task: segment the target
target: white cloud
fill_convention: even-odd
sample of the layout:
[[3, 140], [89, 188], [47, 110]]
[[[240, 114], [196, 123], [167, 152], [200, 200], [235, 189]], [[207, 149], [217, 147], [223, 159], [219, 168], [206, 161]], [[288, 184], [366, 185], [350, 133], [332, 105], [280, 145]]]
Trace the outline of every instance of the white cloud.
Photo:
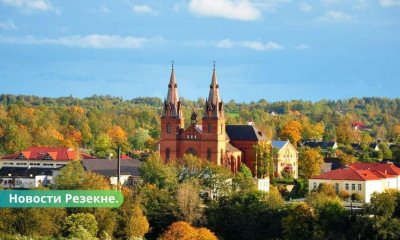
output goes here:
[[261, 18], [261, 11], [254, 6], [250, 1], [246, 0], [191, 0], [189, 7], [189, 11], [196, 15], [200, 16], [211, 17], [219, 17], [228, 19], [248, 21], [253, 21]]
[[311, 47], [309, 45], [305, 44], [300, 44], [293, 47], [295, 48], [293, 49], [298, 50], [303, 50], [308, 49]]
[[350, 21], [354, 20], [354, 17], [342, 11], [329, 11], [323, 16], [319, 17], [315, 19], [315, 21], [324, 22], [343, 22]]
[[311, 12], [313, 10], [313, 6], [309, 4], [305, 3], [301, 3], [299, 6], [299, 10], [303, 12]]
[[0, 29], [9, 30], [17, 30], [17, 27], [13, 21], [14, 20], [7, 19], [9, 20], [7, 20], [0, 22]]
[[149, 6], [147, 5], [135, 5], [132, 9], [133, 12], [141, 14], [151, 14], [155, 15], [159, 13], [158, 12]]
[[34, 10], [39, 11], [53, 11], [57, 13], [59, 13], [57, 9], [53, 7], [53, 6], [49, 0], [0, 0], [0, 2], [4, 4], [5, 5], [16, 7], [21, 9], [25, 11], [30, 11]]
[[379, 0], [379, 4], [383, 7], [399, 7], [400, 5], [400, 0]]
[[228, 38], [227, 39], [223, 39], [215, 42], [211, 42], [211, 46], [212, 45], [218, 48], [247, 48], [259, 51], [276, 50], [280, 50], [285, 48], [279, 44], [275, 42], [271, 42], [271, 41], [264, 43], [260, 41], [235, 41]]
[[0, 36], [0, 43], [15, 44], [21, 44], [44, 45], [56, 45], [73, 47], [107, 49], [112, 48], [116, 49], [131, 48], [131, 49], [140, 48], [144, 47], [148, 45], [155, 45], [160, 44], [164, 41], [162, 37], [157, 37], [149, 38], [128, 36], [124, 37], [117, 35], [105, 35], [93, 34], [82, 36], [83, 35], [68, 36], [56, 38], [37, 38], [32, 36], [22, 37], [23, 38], [15, 37], [8, 37]]

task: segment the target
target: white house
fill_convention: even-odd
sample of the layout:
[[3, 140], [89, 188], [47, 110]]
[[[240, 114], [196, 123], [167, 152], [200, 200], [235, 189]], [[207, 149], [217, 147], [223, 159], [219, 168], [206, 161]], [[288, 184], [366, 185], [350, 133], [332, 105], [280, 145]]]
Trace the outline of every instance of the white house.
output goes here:
[[361, 197], [361, 202], [366, 203], [370, 203], [371, 195], [375, 192], [379, 193], [389, 189], [400, 190], [400, 169], [391, 163], [355, 163], [343, 168], [337, 169], [329, 172], [323, 173], [317, 176], [311, 177], [309, 180], [309, 191], [316, 190], [321, 183], [328, 183], [333, 185], [337, 193], [341, 191], [347, 191], [350, 195], [357, 192]]

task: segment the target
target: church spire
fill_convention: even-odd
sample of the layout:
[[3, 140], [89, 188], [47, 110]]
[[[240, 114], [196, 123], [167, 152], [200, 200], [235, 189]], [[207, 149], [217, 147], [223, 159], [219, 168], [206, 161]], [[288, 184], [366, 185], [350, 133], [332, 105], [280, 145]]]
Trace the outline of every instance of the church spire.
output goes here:
[[205, 108], [204, 117], [215, 117], [219, 118], [224, 116], [224, 112], [223, 105], [220, 95], [219, 90], [219, 86], [217, 78], [215, 65], [215, 61], [214, 60], [213, 69], [212, 79], [211, 81], [209, 95], [207, 101], [206, 99], [206, 104]]
[[164, 102], [164, 107], [163, 116], [181, 117], [181, 110], [179, 97], [177, 85], [174, 68], [174, 64], [172, 61], [172, 67], [170, 79], [168, 86], [168, 89], [167, 98]]

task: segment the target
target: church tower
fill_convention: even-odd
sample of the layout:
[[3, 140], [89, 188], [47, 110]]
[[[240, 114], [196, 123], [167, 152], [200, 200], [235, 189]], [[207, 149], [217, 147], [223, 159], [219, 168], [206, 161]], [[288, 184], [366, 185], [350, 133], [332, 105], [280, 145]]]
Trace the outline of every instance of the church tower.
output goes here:
[[184, 121], [182, 113], [181, 104], [178, 93], [178, 88], [175, 75], [174, 69], [174, 65], [172, 63], [171, 77], [168, 86], [168, 91], [166, 100], [164, 100], [163, 110], [161, 118], [161, 127], [160, 146], [160, 150], [161, 158], [165, 161], [163, 162], [168, 162], [177, 158], [177, 142], [179, 135], [180, 130], [184, 127]]
[[202, 146], [201, 153], [203, 159], [207, 159], [213, 162], [218, 165], [223, 165], [224, 158], [226, 150], [226, 145], [228, 141], [225, 132], [225, 125], [224, 108], [223, 103], [220, 96], [219, 90], [219, 86], [216, 73], [215, 64], [214, 64], [212, 78], [210, 86], [209, 94], [204, 107], [204, 114], [202, 120], [202, 138], [203, 142]]

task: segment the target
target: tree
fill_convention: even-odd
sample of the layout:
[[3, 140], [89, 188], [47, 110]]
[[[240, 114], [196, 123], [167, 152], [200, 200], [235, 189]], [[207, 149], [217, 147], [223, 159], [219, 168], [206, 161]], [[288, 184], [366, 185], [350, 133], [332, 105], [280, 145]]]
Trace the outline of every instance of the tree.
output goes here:
[[183, 240], [217, 240], [217, 238], [212, 232], [205, 228], [199, 228], [192, 227], [189, 223], [180, 221], [181, 222], [176, 222], [174, 223], [169, 226], [167, 231], [163, 233], [163, 234], [160, 239], [163, 240], [174, 240], [178, 239]]
[[120, 126], [114, 125], [107, 131], [107, 135], [111, 138], [114, 144], [114, 147], [119, 146], [125, 146], [126, 149], [128, 145], [127, 143], [127, 139], [128, 140], [126, 132]]
[[145, 238], [154, 239], [158, 236], [171, 224], [177, 220], [175, 213], [176, 211], [176, 202], [174, 198], [173, 192], [168, 190], [164, 188], [160, 189], [155, 185], [149, 184], [140, 187], [138, 195], [138, 200], [141, 205], [150, 224], [152, 230], [147, 234]]
[[270, 186], [270, 187], [266, 201], [269, 207], [273, 209], [279, 209], [283, 207], [284, 205], [284, 200], [278, 189], [274, 186]]
[[112, 139], [106, 134], [103, 133], [98, 136], [97, 137], [94, 144], [94, 151], [97, 157], [102, 158], [108, 157], [111, 156], [115, 156], [116, 153], [113, 147]]
[[188, 181], [181, 183], [178, 187], [175, 195], [177, 203], [177, 212], [176, 214], [178, 218], [187, 222], [191, 224], [198, 222], [202, 216], [203, 210], [202, 206], [202, 202], [199, 195], [199, 187], [197, 181]]
[[320, 173], [322, 164], [324, 163], [323, 158], [319, 151], [316, 149], [308, 148], [301, 149], [301, 150], [299, 154], [299, 171], [301, 175], [307, 178], [318, 175]]
[[256, 173], [257, 177], [262, 178], [268, 177], [273, 174], [273, 149], [271, 143], [264, 141], [262, 141], [257, 143], [254, 147], [255, 154], [256, 168]]
[[65, 209], [49, 208], [19, 208], [15, 209], [11, 209], [12, 219], [8, 218], [8, 219], [13, 221], [8, 223], [12, 225], [11, 229], [15, 229], [16, 232], [23, 235], [32, 236], [55, 236], [60, 232], [61, 226], [66, 214]]
[[386, 218], [390, 218], [394, 214], [396, 207], [396, 195], [394, 191], [387, 191], [380, 193], [376, 193], [376, 192], [372, 194], [370, 202], [370, 210], [371, 210], [373, 214], [381, 216]]
[[343, 165], [349, 165], [355, 162], [356, 162], [356, 158], [353, 155], [344, 153], [344, 152], [338, 149], [334, 152], [336, 152], [336, 155], [340, 160]]
[[80, 161], [74, 161], [61, 169], [59, 173], [55, 178], [54, 183], [51, 187], [55, 189], [62, 190], [90, 190], [88, 189], [97, 190], [105, 190], [110, 189], [110, 186], [106, 179], [101, 175], [91, 172], [86, 172], [83, 167]]
[[127, 229], [126, 231], [129, 237], [132, 238], [142, 238], [149, 230], [149, 224], [147, 220], [146, 216], [144, 216], [141, 208], [139, 204], [136, 203], [133, 207], [131, 214], [129, 218], [129, 224], [127, 225]]
[[282, 139], [288, 139], [292, 144], [296, 146], [298, 141], [301, 139], [301, 133], [303, 129], [303, 128], [300, 122], [293, 120], [291, 121], [290, 121], [286, 124], [283, 127], [280, 135]]
[[247, 192], [251, 192], [257, 190], [256, 182], [255, 181], [252, 175], [251, 171], [245, 164], [241, 164], [239, 170], [234, 176], [233, 181], [232, 179], [233, 187], [234, 191]]
[[84, 189], [84, 185], [83, 185], [85, 177], [85, 172], [83, 167], [80, 162], [81, 161], [74, 161], [62, 168], [57, 176], [55, 177], [53, 186], [51, 186], [52, 188], [60, 190], [71, 190]]
[[339, 192], [339, 197], [344, 201], [348, 200], [350, 197], [350, 195], [348, 191], [344, 190], [343, 190]]
[[322, 239], [322, 232], [317, 223], [317, 215], [311, 207], [305, 203], [301, 203], [294, 206], [290, 211], [287, 217], [282, 218], [282, 223], [283, 235], [285, 239], [297, 239], [301, 240], [302, 239], [306, 240], [311, 239]]
[[381, 152], [382, 150], [383, 158], [384, 159], [392, 159], [392, 152], [389, 147], [385, 142], [382, 142], [378, 145]]
[[89, 213], [78, 213], [76, 214], [72, 214], [65, 218], [65, 222], [63, 228], [64, 234], [67, 236], [85, 235], [88, 233], [90, 237], [94, 237], [97, 235], [98, 229], [98, 224], [95, 218], [95, 216]]
[[137, 128], [134, 134], [134, 135], [129, 138], [129, 141], [133, 149], [144, 149], [146, 141], [147, 141], [151, 138], [149, 134], [149, 130], [143, 129], [144, 128], [139, 128], [138, 130]]
[[142, 165], [139, 169], [142, 178], [145, 183], [154, 184], [159, 188], [175, 188], [177, 183], [177, 174], [174, 167], [170, 165], [163, 163], [159, 155], [155, 153], [149, 156], [149, 157]]

